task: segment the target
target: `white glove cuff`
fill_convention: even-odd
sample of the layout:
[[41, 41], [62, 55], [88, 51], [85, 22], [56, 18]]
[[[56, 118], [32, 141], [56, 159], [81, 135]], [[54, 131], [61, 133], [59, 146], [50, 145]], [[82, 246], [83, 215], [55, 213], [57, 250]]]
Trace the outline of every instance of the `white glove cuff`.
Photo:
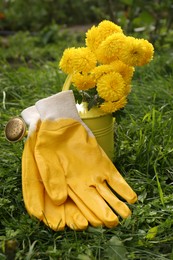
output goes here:
[[28, 134], [28, 136], [34, 131], [36, 130], [37, 122], [39, 121], [40, 117], [40, 116], [35, 106], [32, 106], [27, 108], [21, 112], [21, 115], [25, 122], [29, 127]]
[[89, 135], [93, 136], [93, 134], [91, 131], [84, 123], [81, 119], [78, 113], [72, 89], [67, 91], [63, 91], [59, 93], [44, 99], [38, 101], [35, 105], [40, 115], [41, 120], [56, 120], [61, 118], [66, 119], [70, 118], [76, 120], [82, 124], [88, 132]]
[[64, 91], [44, 99], [40, 100], [35, 104], [38, 111], [40, 115], [41, 120], [45, 120], [48, 119], [52, 120], [56, 120], [60, 118], [71, 118], [75, 119], [79, 121], [81, 120], [77, 111], [74, 96], [72, 90], [67, 90], [69, 91]]

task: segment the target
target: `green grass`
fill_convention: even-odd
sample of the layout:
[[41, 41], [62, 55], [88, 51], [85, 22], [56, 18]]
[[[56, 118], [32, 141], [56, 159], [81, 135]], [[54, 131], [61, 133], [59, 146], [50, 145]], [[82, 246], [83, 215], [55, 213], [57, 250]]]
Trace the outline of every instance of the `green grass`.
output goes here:
[[[62, 50], [67, 47], [67, 40], [55, 41], [44, 45], [41, 36], [33, 37], [27, 34], [23, 35], [21, 33], [7, 39], [0, 39], [1, 46], [0, 77], [1, 102], [0, 111], [0, 197], [0, 259], [51, 259], [78, 259], [82, 260], [107, 259], [123, 260], [130, 259], [141, 260], [145, 259], [156, 260], [173, 259], [173, 123], [173, 52], [156, 54], [154, 60], [151, 64], [136, 70], [133, 81], [133, 85], [128, 104], [121, 114], [117, 116], [115, 127], [115, 164], [122, 174], [137, 193], [139, 197], [138, 202], [130, 207], [133, 212], [131, 218], [121, 221], [119, 226], [111, 229], [90, 227], [85, 231], [76, 232], [69, 229], [59, 232], [54, 232], [35, 219], [29, 217], [24, 206], [21, 189], [21, 158], [24, 142], [14, 144], [8, 143], [4, 137], [4, 126], [11, 117], [19, 115], [24, 108], [33, 104], [39, 99], [60, 91], [65, 78], [63, 74], [58, 70], [58, 60], [62, 54]], [[81, 44], [76, 37], [69, 44]]]

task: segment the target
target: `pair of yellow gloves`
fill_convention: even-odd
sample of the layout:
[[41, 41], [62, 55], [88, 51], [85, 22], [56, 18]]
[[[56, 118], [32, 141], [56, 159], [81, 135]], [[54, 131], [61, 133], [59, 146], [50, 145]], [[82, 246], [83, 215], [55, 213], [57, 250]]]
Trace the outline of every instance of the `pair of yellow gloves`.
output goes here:
[[118, 197], [121, 197], [129, 203], [134, 203], [137, 199], [136, 193], [131, 188], [120, 174], [102, 149], [98, 144], [93, 134], [80, 118], [77, 111], [74, 97], [72, 91], [68, 90], [38, 101], [35, 105], [24, 110], [21, 114], [24, 120], [29, 127], [28, 134], [24, 147], [22, 159], [22, 184], [24, 203], [29, 214], [37, 218], [54, 230], [62, 230], [67, 226], [75, 230], [85, 230], [89, 224], [95, 227], [100, 226], [105, 226], [109, 228], [116, 226], [119, 222], [117, 215], [119, 215], [123, 218], [126, 218], [132, 213], [125, 202], [121, 201]]

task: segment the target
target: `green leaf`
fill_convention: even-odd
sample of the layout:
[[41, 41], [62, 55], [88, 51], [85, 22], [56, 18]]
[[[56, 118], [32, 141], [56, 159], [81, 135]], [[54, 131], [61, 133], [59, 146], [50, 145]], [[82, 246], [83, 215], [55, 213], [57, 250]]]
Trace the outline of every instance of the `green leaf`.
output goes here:
[[158, 226], [156, 226], [151, 228], [150, 228], [146, 236], [147, 239], [150, 240], [154, 238], [157, 234], [158, 228]]
[[138, 197], [138, 201], [139, 201], [143, 203], [147, 196], [147, 193], [145, 189]]
[[106, 259], [117, 260], [125, 260], [127, 259], [126, 256], [127, 251], [125, 246], [124, 246], [122, 242], [117, 236], [114, 236], [108, 241], [107, 245], [107, 249], [105, 251], [105, 257]]

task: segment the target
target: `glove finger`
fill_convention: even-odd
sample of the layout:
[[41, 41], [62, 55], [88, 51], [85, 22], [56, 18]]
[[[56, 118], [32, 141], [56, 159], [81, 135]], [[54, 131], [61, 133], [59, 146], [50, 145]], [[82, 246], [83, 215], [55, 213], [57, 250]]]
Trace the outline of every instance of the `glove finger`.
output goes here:
[[65, 224], [65, 219], [64, 204], [58, 206], [55, 204], [53, 202], [50, 198], [46, 192], [45, 193], [45, 197], [44, 195], [45, 200], [44, 215], [43, 222], [48, 226], [55, 231], [60, 230], [64, 230]]
[[78, 208], [72, 200], [68, 197], [64, 205], [65, 209], [65, 218], [67, 226], [74, 230], [85, 230], [87, 228], [88, 224], [88, 223], [87, 219], [86, 219]]
[[117, 226], [117, 225], [119, 222], [118, 218], [104, 200], [99, 194], [96, 189], [95, 187], [91, 187], [87, 188], [80, 185], [80, 187], [75, 187], [75, 189], [71, 188], [73, 191], [83, 202], [99, 219], [103, 222], [105, 226], [109, 228]]
[[[39, 152], [37, 148], [35, 151], [35, 156], [39, 170], [43, 182], [47, 193], [51, 199], [56, 205], [60, 205], [66, 201], [67, 197], [67, 187], [65, 178], [63, 170], [60, 163], [59, 164], [58, 158], [54, 159], [54, 156], [49, 155], [45, 153], [45, 157], [43, 157]], [[47, 147], [44, 147], [45, 151]], [[42, 149], [43, 150], [43, 146]]]
[[[109, 178], [106, 180], [112, 189], [123, 198], [129, 203], [132, 204], [136, 202], [137, 200], [137, 195], [132, 189], [121, 175], [116, 168], [115, 167], [111, 174], [109, 174]], [[115, 168], [116, 170], [116, 172], [115, 173]]]
[[24, 203], [27, 210], [30, 215], [34, 216], [39, 219], [42, 220], [43, 216], [44, 202], [44, 188], [35, 160], [32, 147], [33, 147], [33, 143], [35, 143], [34, 138], [35, 140], [35, 133], [33, 136], [28, 138], [25, 144], [23, 153], [22, 158], [22, 188]]
[[99, 193], [104, 199], [122, 218], [126, 218], [131, 215], [131, 212], [127, 205], [123, 202], [121, 201], [114, 195], [105, 182], [104, 183], [98, 184], [96, 187]]
[[103, 224], [103, 222], [90, 210], [76, 194], [72, 191], [70, 187], [68, 187], [68, 193], [71, 198], [75, 203], [82, 213], [92, 226], [96, 227], [104, 225]]

